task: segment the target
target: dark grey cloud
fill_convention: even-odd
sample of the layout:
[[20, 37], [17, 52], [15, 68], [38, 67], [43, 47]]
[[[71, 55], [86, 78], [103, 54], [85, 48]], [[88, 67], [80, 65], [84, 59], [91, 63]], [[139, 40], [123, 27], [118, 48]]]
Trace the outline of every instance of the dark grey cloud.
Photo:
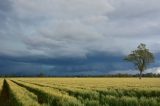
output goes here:
[[[129, 73], [134, 74], [139, 72], [135, 70], [132, 64], [126, 63], [128, 62], [123, 61], [123, 55], [115, 55], [100, 53], [95, 53], [97, 54], [92, 54], [88, 55], [86, 59], [78, 58], [53, 58], [29, 57], [22, 57], [18, 58], [16, 57], [12, 57], [4, 56], [0, 57], [0, 74], [8, 74], [27, 75], [36, 75], [40, 73], [43, 73], [47, 75], [102, 75], [106, 74], [123, 73]], [[145, 72], [152, 72], [157, 73], [159, 72], [159, 68], [160, 60], [159, 62], [160, 57], [159, 54], [157, 54], [155, 64], [152, 64], [148, 70]]]
[[118, 68], [119, 69], [128, 69], [128, 67], [123, 67], [124, 65], [128, 65], [122, 61], [122, 57], [120, 56], [114, 56], [108, 55], [101, 53], [96, 54], [88, 55], [86, 59], [78, 58], [48, 58], [34, 57], [36, 58], [26, 57], [27, 58], [23, 57], [19, 58], [4, 56], [0, 57], [0, 74], [8, 73], [11, 74], [26, 75], [31, 74], [31, 75], [35, 74], [44, 73], [48, 75], [97, 75], [95, 74], [101, 75], [104, 73], [106, 74]]
[[[91, 71], [95, 74], [109, 73], [115, 70], [126, 70], [132, 67], [123, 61], [122, 62], [122, 57], [137, 47], [138, 43], [145, 43], [150, 50], [156, 54], [160, 54], [160, 41], [159, 43], [160, 35], [160, 6], [159, 8], [160, 1], [154, 0], [117, 0], [71, 0], [69, 1], [63, 0], [5, 0], [0, 0], [0, 61], [1, 71], [8, 70], [8, 74], [13, 72], [18, 73], [23, 73], [27, 70], [49, 70], [45, 73], [66, 74], [63, 70], [65, 70], [70, 74], [87, 74]], [[160, 63], [158, 59], [153, 67], [158, 67]], [[9, 71], [11, 68], [15, 71]], [[38, 73], [35, 71], [29, 71], [31, 72]], [[4, 59], [6, 62], [2, 63]]]

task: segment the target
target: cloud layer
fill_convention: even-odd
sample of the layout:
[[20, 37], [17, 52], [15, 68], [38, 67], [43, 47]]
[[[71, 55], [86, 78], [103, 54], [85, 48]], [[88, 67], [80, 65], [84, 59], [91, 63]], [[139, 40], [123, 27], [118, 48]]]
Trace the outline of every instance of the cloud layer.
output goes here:
[[[21, 70], [27, 67], [31, 66], [32, 60], [27, 58], [31, 58], [43, 61], [48, 59], [58, 60], [72, 59], [76, 59], [76, 61], [82, 61], [88, 60], [89, 56], [96, 55], [94, 56], [100, 57], [97, 55], [105, 54], [104, 57], [108, 57], [109, 54], [112, 57], [122, 57], [110, 64], [110, 59], [105, 58], [107, 63], [112, 65], [116, 67], [116, 65], [123, 67], [120, 59], [132, 50], [136, 48], [139, 43], [143, 43], [147, 44], [147, 47], [156, 54], [160, 54], [160, 41], [159, 43], [160, 35], [160, 1], [154, 0], [129, 0], [131, 1], [125, 0], [67, 0], [25, 0], [0, 0], [0, 57], [16, 58], [14, 59], [21, 58], [19, 61], [22, 67], [14, 70]], [[85, 66], [78, 65], [74, 66], [70, 65], [65, 67], [65, 68], [59, 66], [62, 62], [58, 65], [54, 63], [47, 67], [45, 62], [43, 63], [44, 69], [51, 70], [56, 67], [57, 70], [65, 69], [67, 67], [68, 67], [68, 70], [77, 70], [79, 67], [79, 70], [87, 70], [91, 69], [96, 70], [105, 70], [109, 69], [105, 67], [105, 63], [99, 61], [94, 63], [94, 64], [89, 61], [87, 61]], [[38, 63], [33, 69], [38, 70], [41, 68]], [[26, 64], [21, 64], [22, 60], [25, 60]], [[113, 66], [111, 70], [117, 70]], [[15, 68], [20, 65], [14, 64]], [[157, 67], [159, 64], [157, 60], [156, 65]]]

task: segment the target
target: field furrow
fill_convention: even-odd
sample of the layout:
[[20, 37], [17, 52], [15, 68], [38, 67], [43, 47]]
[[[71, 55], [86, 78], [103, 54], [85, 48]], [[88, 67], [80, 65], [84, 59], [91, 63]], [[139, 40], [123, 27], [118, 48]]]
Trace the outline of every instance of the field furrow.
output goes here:
[[83, 89], [77, 89], [73, 88], [61, 87], [51, 86], [47, 84], [41, 84], [35, 83], [24, 81], [19, 80], [21, 81], [21, 82], [33, 84], [41, 87], [48, 87], [52, 89], [56, 89], [60, 91], [60, 92], [64, 92], [71, 96], [73, 96], [79, 100], [85, 105], [87, 106], [89, 105], [93, 105], [93, 102], [95, 106], [95, 102], [97, 104], [99, 104], [99, 93], [95, 91], [91, 90]]
[[144, 78], [141, 80], [140, 80], [136, 78], [20, 78], [20, 80], [32, 82], [39, 82], [48, 84], [52, 85], [69, 87], [74, 88], [72, 87], [86, 88], [84, 89], [89, 88], [101, 89], [110, 88], [129, 88], [127, 89], [134, 88], [142, 88], [153, 89], [160, 88], [160, 78]]
[[[3, 85], [0, 97], [0, 102], [1, 106], [15, 106], [19, 103], [16, 101], [16, 99], [12, 94], [10, 90], [10, 87], [6, 79], [4, 79], [3, 84]], [[20, 106], [20, 105], [19, 104], [19, 106]]]
[[2, 90], [3, 84], [3, 79], [0, 79], [0, 95]]
[[12, 81], [15, 83], [23, 87], [24, 87], [30, 91], [34, 93], [40, 98], [42, 98], [40, 99], [44, 101], [43, 102], [47, 103], [52, 106], [52, 105], [57, 106], [83, 106], [83, 104], [75, 98], [71, 96], [67, 95], [67, 93], [63, 92], [63, 93], [56, 89], [51, 88], [47, 87], [43, 87], [36, 85], [23, 82], [23, 83], [19, 81]]
[[139, 98], [142, 97], [159, 97], [160, 99], [160, 89], [136, 89], [138, 88], [130, 89], [124, 89], [114, 88], [110, 89], [112, 88], [100, 89], [81, 89], [77, 88], [65, 87], [53, 85], [48, 84], [41, 82], [43, 83], [33, 82], [32, 82], [20, 80], [20, 81], [29, 83], [34, 84], [39, 86], [48, 87], [49, 87], [60, 90], [61, 91], [65, 91], [72, 94], [73, 93], [82, 93], [82, 91], [84, 95], [86, 92], [86, 95], [90, 94], [93, 98], [95, 96], [91, 95], [94, 93], [94, 94], [98, 92], [101, 94], [105, 95], [120, 96], [118, 97], [125, 96], [135, 96]]
[[17, 104], [14, 105], [16, 106], [43, 106], [46, 104], [38, 103], [38, 101], [37, 96], [34, 94], [30, 92], [24, 88], [16, 84], [11, 81], [8, 80], [7, 82], [8, 82], [10, 88], [10, 92], [12, 96], [14, 96], [16, 102], [17, 100]]
[[26, 81], [21, 80], [21, 82], [28, 83], [43, 87], [47, 87], [55, 89], [57, 89], [60, 91], [67, 92], [70, 96], [74, 96], [75, 97], [79, 100], [85, 105], [87, 106], [91, 105], [97, 105], [97, 106], [105, 104], [108, 105], [118, 106], [122, 106], [125, 104], [127, 105], [125, 106], [130, 106], [132, 104], [135, 106], [135, 105], [148, 106], [158, 106], [160, 103], [160, 93], [159, 89], [149, 89], [149, 90], [142, 88], [144, 89], [122, 89], [110, 88], [103, 90], [105, 89], [99, 90], [101, 89], [83, 89], [73, 88], [58, 86], [51, 85], [47, 84], [44, 82], [39, 83], [34, 81], [30, 82], [25, 80]]
[[160, 106], [160, 78], [145, 78], [141, 80], [140, 80], [133, 78], [7, 78], [6, 80], [0, 79], [0, 106]]

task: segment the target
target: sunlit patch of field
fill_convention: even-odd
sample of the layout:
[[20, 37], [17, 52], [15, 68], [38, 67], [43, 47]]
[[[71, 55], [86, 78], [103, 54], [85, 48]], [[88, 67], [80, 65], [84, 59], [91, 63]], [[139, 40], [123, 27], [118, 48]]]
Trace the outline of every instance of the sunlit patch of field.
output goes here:
[[3, 83], [3, 79], [0, 79], [0, 85], [2, 89], [0, 89], [1, 92], [4, 89], [8, 88], [8, 90], [5, 90], [5, 93], [10, 96], [6, 99], [11, 99], [9, 104], [17, 104], [14, 106], [70, 106], [160, 106], [160, 78], [144, 78], [140, 80], [137, 78], [9, 78], [5, 80], [6, 82], [5, 87], [3, 86], [2, 88]]
[[140, 80], [137, 78], [32, 78], [30, 79], [22, 78], [18, 80], [28, 81], [35, 82], [37, 82], [46, 83], [59, 86], [69, 86], [73, 87], [90, 88], [108, 88], [112, 87], [125, 88], [159, 88], [160, 86], [160, 78], [144, 78]]

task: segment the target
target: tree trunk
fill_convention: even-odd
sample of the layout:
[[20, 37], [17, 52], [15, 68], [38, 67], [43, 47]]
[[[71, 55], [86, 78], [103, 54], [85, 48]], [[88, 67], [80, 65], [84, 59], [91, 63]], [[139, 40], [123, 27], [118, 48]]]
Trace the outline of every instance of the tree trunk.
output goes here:
[[139, 78], [140, 80], [142, 77], [142, 71], [140, 71]]

